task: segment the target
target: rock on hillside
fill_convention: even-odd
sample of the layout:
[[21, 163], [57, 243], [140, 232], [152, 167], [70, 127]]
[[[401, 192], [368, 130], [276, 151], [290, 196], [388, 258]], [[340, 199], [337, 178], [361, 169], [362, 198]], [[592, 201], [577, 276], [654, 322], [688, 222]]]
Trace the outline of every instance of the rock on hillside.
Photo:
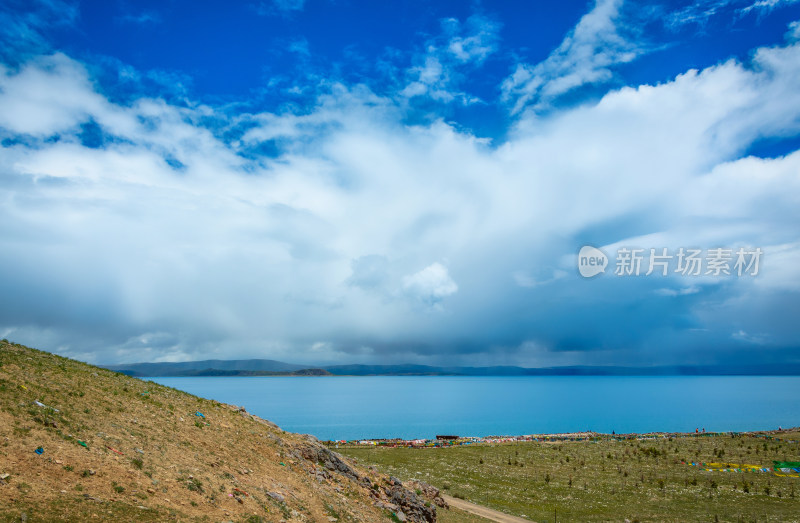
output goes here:
[[180, 391], [15, 344], [0, 340], [0, 520], [137, 521], [193, 520], [214, 521], [358, 521], [367, 522], [397, 520], [436, 522], [436, 507], [392, 479], [360, 467], [317, 442], [313, 437], [289, 433], [241, 408], [192, 396]]

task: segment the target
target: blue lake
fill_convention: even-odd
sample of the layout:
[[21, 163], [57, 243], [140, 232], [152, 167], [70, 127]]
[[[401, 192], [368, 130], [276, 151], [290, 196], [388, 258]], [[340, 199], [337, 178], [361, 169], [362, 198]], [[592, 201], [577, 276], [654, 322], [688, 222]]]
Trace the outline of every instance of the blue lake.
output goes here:
[[592, 430], [603, 432], [693, 431], [697, 428], [713, 431], [737, 431], [773, 429], [800, 425], [800, 377], [404, 377], [225, 377], [151, 378], [156, 382], [206, 398], [246, 407], [249, 412], [276, 423], [288, 431], [312, 434], [322, 439], [349, 439], [387, 437], [416, 438], [447, 434], [467, 436], [514, 435]]

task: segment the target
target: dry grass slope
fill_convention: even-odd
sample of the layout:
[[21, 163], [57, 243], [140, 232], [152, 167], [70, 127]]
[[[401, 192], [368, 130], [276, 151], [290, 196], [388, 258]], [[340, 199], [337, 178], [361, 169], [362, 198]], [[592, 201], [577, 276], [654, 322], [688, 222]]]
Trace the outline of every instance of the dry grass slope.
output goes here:
[[284, 432], [273, 424], [236, 407], [198, 398], [179, 391], [4, 341], [0, 342], [0, 479], [0, 521], [214, 521], [359, 521], [364, 522], [397, 520], [396, 512], [410, 521], [436, 521], [434, 506], [373, 470], [363, 470], [305, 436]]

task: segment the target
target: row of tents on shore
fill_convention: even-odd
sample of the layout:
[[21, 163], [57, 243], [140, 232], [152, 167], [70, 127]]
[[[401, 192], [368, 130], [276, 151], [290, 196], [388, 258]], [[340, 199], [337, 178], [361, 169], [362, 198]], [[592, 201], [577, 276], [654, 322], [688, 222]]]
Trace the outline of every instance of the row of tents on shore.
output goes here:
[[709, 472], [729, 472], [752, 473], [772, 473], [778, 476], [787, 477], [800, 477], [800, 462], [778, 461], [773, 461], [773, 467], [764, 467], [760, 465], [744, 464], [717, 463], [713, 462], [681, 462], [687, 465], [697, 467]]
[[492, 444], [523, 442], [598, 441], [627, 441], [634, 440], [639, 441], [658, 440], [674, 438], [692, 438], [722, 436], [730, 437], [749, 436], [791, 443], [799, 443], [794, 440], [788, 440], [761, 433], [717, 432], [687, 433], [609, 434], [590, 432], [578, 433], [542, 434], [511, 436], [464, 437], [456, 436], [438, 436], [434, 439], [423, 438], [407, 440], [399, 438], [382, 438], [351, 440], [336, 440], [326, 441], [329, 445], [405, 447], [424, 448], [446, 447], [479, 443]]

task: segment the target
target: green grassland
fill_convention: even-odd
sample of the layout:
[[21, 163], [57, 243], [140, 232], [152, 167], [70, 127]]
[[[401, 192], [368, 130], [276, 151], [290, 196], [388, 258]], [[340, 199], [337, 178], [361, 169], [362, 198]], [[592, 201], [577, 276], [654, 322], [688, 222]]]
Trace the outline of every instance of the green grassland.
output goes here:
[[486, 523], [487, 519], [453, 508], [449, 508], [447, 509], [441, 509], [437, 511], [438, 517], [437, 521], [440, 523]]
[[772, 460], [800, 461], [800, 433], [783, 431], [768, 439], [755, 434], [700, 436], [689, 435], [658, 439], [615, 440], [609, 437], [597, 441], [527, 442], [488, 445], [484, 444], [435, 448], [340, 447], [338, 451], [359, 460], [362, 465], [375, 465], [384, 472], [406, 479], [419, 479], [437, 486], [449, 495], [537, 521], [652, 521], [800, 521], [800, 478], [780, 477], [772, 473], [707, 471], [681, 462], [707, 462], [772, 466]]

